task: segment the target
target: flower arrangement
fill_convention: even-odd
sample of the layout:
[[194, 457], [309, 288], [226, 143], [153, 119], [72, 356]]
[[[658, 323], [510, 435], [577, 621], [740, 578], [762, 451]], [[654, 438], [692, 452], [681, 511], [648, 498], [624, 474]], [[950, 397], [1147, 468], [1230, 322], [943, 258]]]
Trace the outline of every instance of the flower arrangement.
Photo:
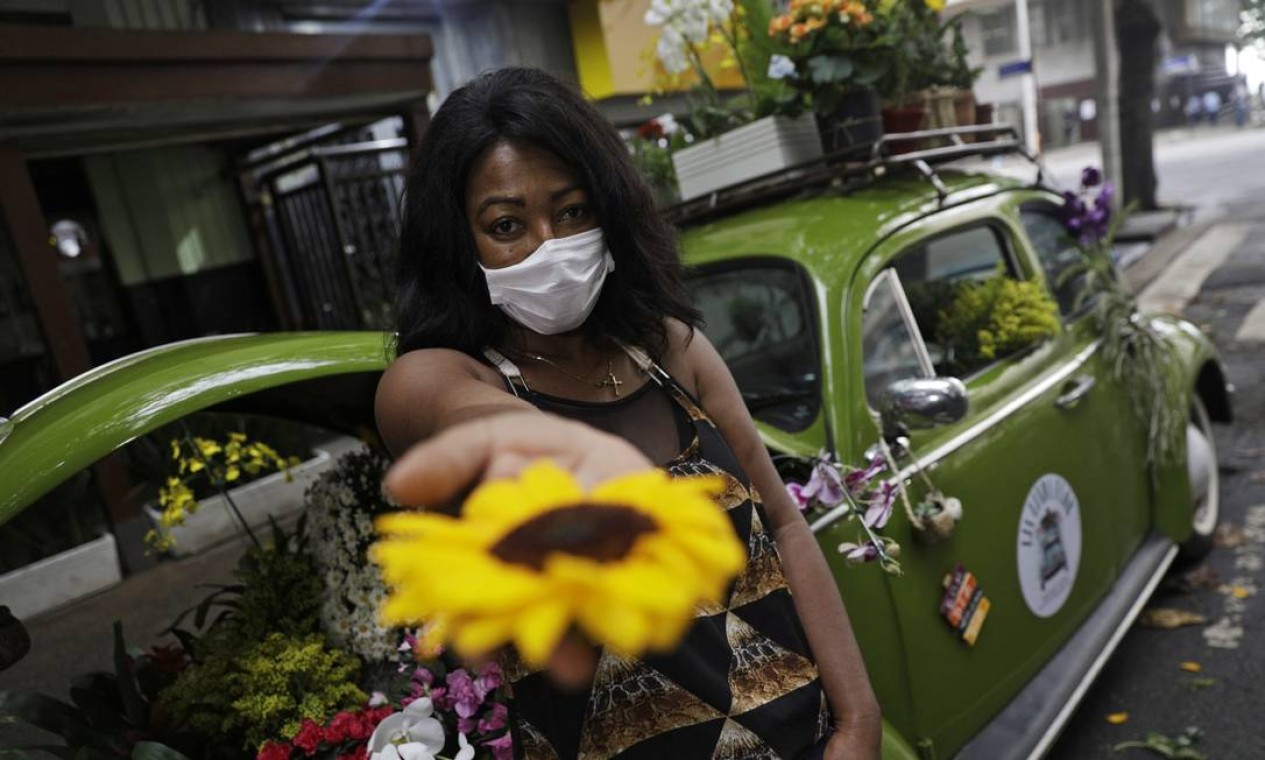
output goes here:
[[770, 19], [767, 35], [783, 48], [784, 52], [773, 56], [768, 70], [768, 77], [790, 83], [806, 105], [821, 114], [831, 114], [838, 110], [845, 96], [851, 91], [873, 86], [881, 79], [890, 65], [888, 26], [885, 22], [892, 11], [871, 0], [791, 0], [787, 12]]
[[320, 475], [305, 493], [304, 540], [325, 587], [320, 613], [321, 626], [336, 644], [344, 646], [367, 662], [386, 661], [395, 657], [398, 633], [379, 625], [375, 612], [387, 595], [377, 568], [368, 560], [368, 548], [374, 539], [373, 520], [378, 516], [397, 509], [384, 492], [381, 483], [390, 459], [380, 450], [366, 448], [346, 454], [330, 469]]
[[1133, 411], [1147, 431], [1147, 458], [1152, 465], [1169, 462], [1181, 451], [1185, 423], [1180, 404], [1175, 402], [1181, 395], [1180, 379], [1171, 368], [1178, 365], [1170, 344], [1151, 322], [1139, 312], [1136, 299], [1121, 278], [1112, 258], [1114, 239], [1127, 213], [1113, 213], [1114, 187], [1104, 180], [1100, 170], [1093, 166], [1084, 168], [1078, 189], [1064, 192], [1063, 221], [1068, 232], [1077, 240], [1084, 255], [1079, 266], [1064, 271], [1063, 278], [1083, 278], [1084, 284], [1079, 297], [1082, 303], [1092, 298], [1094, 318], [1103, 337], [1101, 352], [1115, 380], [1129, 388]]
[[184, 523], [188, 515], [195, 513], [199, 507], [198, 494], [218, 493], [223, 495], [236, 520], [253, 543], [259, 544], [253, 532], [228, 492], [230, 487], [270, 471], [282, 471], [289, 478], [289, 468], [300, 464], [297, 457], [282, 457], [270, 446], [260, 441], [250, 441], [244, 432], [230, 432], [225, 440], [188, 435], [170, 440], [171, 461], [175, 463], [177, 474], [168, 477], [159, 494], [159, 503], [162, 508], [159, 524], [163, 530], [151, 529], [143, 539], [153, 551], [167, 551], [174, 545], [174, 540], [166, 530]]
[[[364, 552], [366, 527], [379, 512], [393, 508], [380, 492], [380, 476], [386, 460], [383, 454], [365, 451], [346, 455], [308, 491], [308, 510], [315, 526], [300, 524], [291, 535], [274, 525], [271, 536], [248, 548], [235, 571], [235, 582], [217, 588], [174, 622], [169, 631], [176, 641], [141, 652], [127, 649], [118, 624], [115, 630], [115, 673], [85, 675], [67, 703], [41, 694], [0, 691], [5, 713], [37, 726], [56, 726], [66, 742], [64, 754], [91, 760], [133, 755], [170, 760], [219, 760], [249, 756], [267, 760], [396, 760], [402, 758], [511, 759], [512, 745], [500, 672], [495, 664], [476, 669], [461, 667], [447, 653], [426, 647], [409, 631], [385, 631], [372, 624], [381, 585], [371, 586], [349, 566]], [[330, 609], [330, 596], [343, 605]]]
[[859, 529], [857, 541], [840, 543], [838, 550], [851, 563], [877, 562], [884, 571], [893, 575], [901, 575], [899, 560], [900, 546], [891, 538], [879, 535], [890, 519], [899, 488], [893, 480], [878, 477], [890, 468], [882, 455], [873, 456], [862, 468], [845, 466], [832, 454], [824, 452], [809, 460], [795, 457], [777, 457], [784, 469], [799, 469], [798, 479], [803, 479], [803, 470], [806, 466], [809, 472], [806, 482], [787, 482], [788, 494], [809, 520], [842, 513], [847, 521], [855, 521]]
[[715, 478], [674, 479], [658, 469], [617, 478], [586, 492], [568, 473], [545, 460], [526, 468], [518, 479], [485, 483], [466, 500], [459, 518], [427, 513], [400, 513], [377, 520], [383, 538], [372, 551], [392, 592], [382, 610], [383, 620], [396, 625], [426, 624], [424, 643], [428, 646], [450, 641], [460, 656], [483, 655], [512, 642], [528, 667], [543, 665], [572, 626], [594, 641], [626, 655], [670, 649], [682, 638], [700, 603], [719, 600], [747, 559], [727, 517], [711, 500], [722, 484]]
[[938, 337], [949, 350], [948, 362], [955, 375], [963, 375], [993, 360], [1013, 353], [1057, 334], [1061, 329], [1056, 304], [1041, 282], [1033, 280], [1020, 281], [1008, 276], [1005, 271], [999, 271], [983, 281], [957, 285], [952, 301], [938, 316]]
[[[653, 0], [644, 17], [645, 23], [661, 30], [654, 54], [672, 83], [678, 83], [686, 72], [693, 72], [700, 84], [694, 89], [697, 100], [689, 120], [691, 137], [701, 139], [713, 136], [743, 125], [753, 119], [751, 107], [755, 100], [750, 88], [753, 81], [745, 67], [743, 51], [744, 28], [738, 17], [740, 6], [736, 6], [733, 0]], [[724, 51], [723, 67], [739, 67], [748, 90], [746, 107], [724, 102], [705, 62], [708, 52], [717, 48]]]

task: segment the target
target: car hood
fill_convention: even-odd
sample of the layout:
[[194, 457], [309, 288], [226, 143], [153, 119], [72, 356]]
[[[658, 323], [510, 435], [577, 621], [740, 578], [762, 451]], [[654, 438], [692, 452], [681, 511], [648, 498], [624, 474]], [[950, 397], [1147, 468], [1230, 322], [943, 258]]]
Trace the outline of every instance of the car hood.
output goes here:
[[353, 432], [372, 423], [372, 392], [389, 358], [387, 335], [380, 332], [322, 332], [231, 335], [196, 339], [160, 346], [110, 362], [72, 379], [18, 409], [11, 418], [0, 423], [0, 525], [8, 521], [30, 503], [77, 472], [151, 430], [196, 411], [212, 408], [286, 416]]

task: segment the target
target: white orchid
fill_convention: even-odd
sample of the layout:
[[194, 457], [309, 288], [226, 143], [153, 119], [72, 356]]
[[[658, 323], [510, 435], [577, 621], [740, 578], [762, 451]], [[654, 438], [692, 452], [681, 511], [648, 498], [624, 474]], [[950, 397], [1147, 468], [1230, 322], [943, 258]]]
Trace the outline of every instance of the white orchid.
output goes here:
[[663, 28], [656, 49], [656, 54], [666, 70], [673, 74], [679, 74], [689, 67], [687, 45], [700, 45], [707, 42], [713, 25], [719, 26], [728, 22], [734, 11], [733, 0], [653, 0], [644, 17], [645, 23]]
[[[433, 715], [433, 707], [430, 698], [420, 698], [410, 704], [400, 712], [388, 716], [379, 723], [370, 738], [367, 749], [371, 760], [436, 760], [436, 755], [443, 749], [445, 741], [443, 725]], [[473, 749], [465, 755], [466, 742], [457, 757], [463, 760], [473, 757]]]

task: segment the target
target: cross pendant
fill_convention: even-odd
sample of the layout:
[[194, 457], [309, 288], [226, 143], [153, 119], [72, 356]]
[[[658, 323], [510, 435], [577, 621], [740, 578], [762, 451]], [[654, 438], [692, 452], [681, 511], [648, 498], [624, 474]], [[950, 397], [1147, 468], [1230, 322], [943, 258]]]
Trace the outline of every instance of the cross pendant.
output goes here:
[[620, 397], [620, 392], [619, 388], [625, 383], [614, 375], [612, 367], [608, 364], [608, 375], [596, 384], [598, 388], [602, 388], [611, 387], [616, 397]]

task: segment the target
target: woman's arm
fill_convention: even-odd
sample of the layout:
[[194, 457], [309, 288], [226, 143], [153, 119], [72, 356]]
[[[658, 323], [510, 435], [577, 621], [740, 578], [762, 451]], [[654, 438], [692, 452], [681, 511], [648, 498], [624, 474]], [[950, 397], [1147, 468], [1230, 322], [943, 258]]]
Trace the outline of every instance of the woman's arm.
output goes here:
[[738, 458], [761, 497], [769, 517], [795, 605], [816, 660], [833, 715], [836, 734], [828, 746], [826, 757], [879, 758], [881, 735], [880, 712], [842, 599], [823, 555], [806, 522], [790, 498], [742, 400], [738, 387], [720, 356], [702, 334], [697, 332], [684, 350], [684, 365], [690, 369], [698, 398]]
[[391, 454], [397, 458], [411, 446], [458, 424], [502, 413], [542, 414], [531, 405], [507, 392], [497, 372], [462, 353], [446, 349], [421, 349], [404, 354], [391, 363], [380, 380], [375, 394], [375, 416], [379, 433]]

